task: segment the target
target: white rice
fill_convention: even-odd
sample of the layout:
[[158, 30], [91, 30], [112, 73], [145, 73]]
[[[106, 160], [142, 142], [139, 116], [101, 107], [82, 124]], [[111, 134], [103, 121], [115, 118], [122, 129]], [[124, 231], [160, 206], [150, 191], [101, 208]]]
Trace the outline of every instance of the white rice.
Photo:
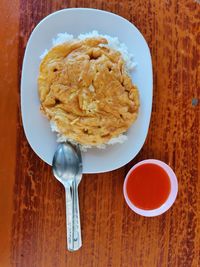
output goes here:
[[[98, 32], [94, 30], [94, 31], [78, 35], [77, 39], [72, 34], [64, 33], [58, 33], [56, 37], [52, 39], [52, 47], [74, 39], [76, 39], [82, 40], [87, 38], [98, 37], [100, 36], [106, 38], [108, 41], [108, 45], [104, 45], [110, 47], [120, 52], [126, 64], [126, 69], [129, 74], [133, 71], [137, 64], [134, 62], [134, 58], [133, 54], [129, 53], [128, 50], [127, 46], [123, 43], [121, 43], [117, 37], [112, 37], [108, 35], [99, 34]], [[73, 140], [64, 135], [60, 134], [55, 122], [51, 121], [50, 120], [51, 129], [52, 131], [57, 133], [57, 142], [64, 142], [69, 141], [72, 143], [76, 144], [77, 143]], [[102, 149], [106, 148], [106, 145], [113, 145], [117, 143], [123, 143], [127, 140], [127, 136], [125, 132], [124, 134], [121, 134], [117, 137], [113, 138], [110, 140], [105, 144], [96, 146], [97, 148]], [[87, 151], [87, 149], [93, 147], [84, 145], [80, 147], [82, 151]], [[40, 59], [43, 59], [48, 52], [47, 48], [45, 51], [41, 54]]]

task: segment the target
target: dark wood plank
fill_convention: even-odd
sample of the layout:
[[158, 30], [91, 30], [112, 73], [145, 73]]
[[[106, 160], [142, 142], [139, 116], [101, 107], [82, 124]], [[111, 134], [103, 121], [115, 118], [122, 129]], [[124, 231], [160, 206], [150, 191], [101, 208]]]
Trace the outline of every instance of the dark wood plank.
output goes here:
[[0, 266], [5, 267], [10, 266], [11, 241], [12, 233], [13, 200], [13, 187], [15, 179], [16, 148], [17, 132], [18, 96], [18, 49], [19, 27], [19, 0], [13, 0], [10, 6], [8, 2], [3, 0], [0, 4], [1, 15], [0, 20], [1, 27], [0, 34], [0, 49], [1, 53], [0, 70], [0, 130], [1, 128], [0, 135]]
[[[76, 7], [89, 7], [102, 9], [114, 12], [128, 19], [138, 27], [145, 37], [151, 49], [154, 73], [154, 99], [151, 123], [147, 140], [139, 155], [130, 163], [124, 167], [109, 173], [94, 175], [85, 175], [80, 187], [80, 200], [83, 237], [84, 244], [81, 250], [75, 253], [70, 253], [65, 250], [66, 243], [65, 234], [65, 203], [63, 187], [52, 177], [51, 169], [36, 156], [29, 146], [24, 135], [20, 117], [16, 123], [17, 112], [15, 99], [13, 104], [9, 103], [9, 112], [13, 116], [10, 133], [1, 130], [1, 151], [0, 155], [5, 165], [1, 177], [7, 171], [9, 181], [7, 190], [10, 194], [5, 195], [2, 188], [0, 196], [2, 201], [8, 203], [7, 207], [9, 216], [3, 219], [0, 230], [3, 234], [4, 225], [9, 221], [4, 235], [7, 243], [0, 259], [5, 255], [10, 255], [10, 264], [2, 262], [1, 266], [38, 267], [70, 266], [99, 267], [105, 266], [122, 267], [137, 266], [141, 267], [158, 266], [196, 267], [200, 265], [200, 133], [200, 84], [199, 79], [200, 35], [200, 6], [197, 1], [185, 0], [172, 1], [144, 0], [131, 1], [127, 0], [121, 1], [86, 0], [56, 1], [41, 0], [37, 1], [20, 0], [20, 17], [16, 16], [18, 10], [11, 1], [6, 2], [4, 7], [12, 14], [12, 19], [20, 27], [15, 29], [19, 42], [18, 56], [19, 60], [18, 73], [19, 80], [24, 51], [29, 35], [38, 22], [48, 14], [61, 8]], [[164, 215], [154, 218], [143, 218], [133, 213], [125, 204], [122, 193], [123, 180], [127, 172], [134, 163], [147, 158], [155, 158], [163, 160], [175, 169], [179, 182], [179, 193], [175, 205]], [[11, 84], [12, 89], [5, 94], [8, 79], [4, 79], [1, 85], [1, 99], [8, 99], [19, 92], [15, 81]], [[8, 46], [2, 65], [6, 74], [10, 69], [7, 59], [13, 48]], [[9, 169], [11, 157], [4, 157], [3, 152], [11, 137], [12, 142], [8, 153], [16, 156]], [[7, 122], [8, 118], [1, 115], [4, 128], [8, 126]], [[1, 102], [2, 113], [6, 112], [5, 102]], [[5, 215], [5, 208], [1, 203], [0, 210], [1, 214]], [[12, 34], [12, 29], [8, 28], [4, 35]], [[13, 66], [13, 75], [17, 76], [17, 69]], [[14, 181], [13, 170], [16, 163], [15, 179]], [[16, 54], [11, 54], [11, 58], [16, 60]], [[5, 180], [1, 180], [1, 186], [5, 186]], [[18, 42], [14, 39], [14, 49]], [[15, 146], [16, 134], [17, 128], [17, 143]], [[194, 99], [198, 100], [197, 104]]]

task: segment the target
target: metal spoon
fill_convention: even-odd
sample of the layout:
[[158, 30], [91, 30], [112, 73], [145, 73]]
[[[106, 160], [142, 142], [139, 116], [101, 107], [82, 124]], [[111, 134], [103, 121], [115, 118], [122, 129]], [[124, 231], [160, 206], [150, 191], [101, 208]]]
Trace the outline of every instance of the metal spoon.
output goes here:
[[82, 162], [81, 153], [79, 147], [67, 142], [68, 143], [63, 143], [59, 144], [53, 158], [52, 169], [53, 167], [53, 173], [57, 180], [61, 182], [65, 188], [66, 200], [66, 215], [67, 237], [67, 244], [68, 250], [73, 251], [77, 251], [82, 245], [81, 233], [80, 220], [79, 205], [78, 194], [78, 186], [81, 180], [82, 176]]

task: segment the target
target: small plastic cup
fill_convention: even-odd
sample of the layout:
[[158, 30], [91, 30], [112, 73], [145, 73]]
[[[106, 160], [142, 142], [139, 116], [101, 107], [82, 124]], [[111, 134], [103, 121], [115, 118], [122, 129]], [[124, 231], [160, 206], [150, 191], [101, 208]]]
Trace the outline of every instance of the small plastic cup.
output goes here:
[[[167, 211], [173, 204], [174, 203], [177, 196], [178, 190], [178, 183], [177, 178], [175, 174], [171, 168], [165, 163], [159, 160], [153, 159], [148, 159], [140, 162], [133, 166], [129, 171], [125, 178], [123, 188], [123, 192], [125, 199], [126, 202], [130, 208], [132, 210], [136, 213], [140, 215], [148, 217], [152, 217], [160, 215]], [[130, 200], [128, 196], [126, 188], [127, 186], [127, 181], [129, 177], [133, 170], [142, 165], [147, 163], [151, 164], [155, 164], [161, 167], [168, 175], [170, 182], [171, 187], [169, 195], [166, 201], [158, 208], [150, 210], [146, 210], [136, 207]]]

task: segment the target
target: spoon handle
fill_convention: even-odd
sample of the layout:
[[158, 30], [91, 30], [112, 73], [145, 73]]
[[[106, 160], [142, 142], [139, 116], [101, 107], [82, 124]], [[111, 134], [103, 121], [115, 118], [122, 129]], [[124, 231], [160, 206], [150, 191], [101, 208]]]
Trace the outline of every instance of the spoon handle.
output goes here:
[[66, 204], [66, 220], [67, 236], [67, 246], [68, 250], [73, 250], [72, 232], [73, 231], [72, 228], [72, 189], [69, 185], [65, 187]]
[[69, 251], [75, 251], [79, 249], [82, 245], [81, 235], [80, 218], [79, 210], [78, 193], [77, 187], [76, 183], [73, 182], [72, 186], [67, 186], [65, 187], [66, 199], [66, 214], [67, 234], [67, 246]]
[[81, 230], [80, 219], [79, 204], [78, 191], [78, 187], [76, 181], [76, 179], [74, 179], [72, 187], [73, 197], [73, 231], [74, 250], [78, 250], [82, 245]]

